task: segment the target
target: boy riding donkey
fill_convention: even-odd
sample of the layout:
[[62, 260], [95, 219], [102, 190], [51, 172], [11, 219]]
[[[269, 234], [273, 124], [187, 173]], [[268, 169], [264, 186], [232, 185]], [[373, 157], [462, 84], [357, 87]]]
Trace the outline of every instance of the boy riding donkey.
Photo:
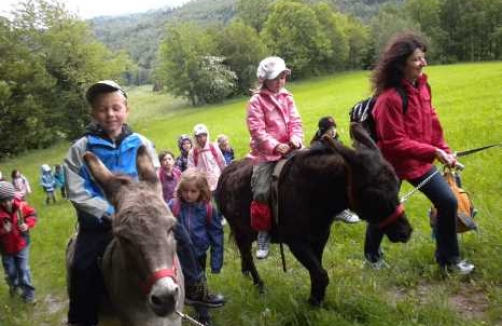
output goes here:
[[[88, 126], [84, 135], [72, 145], [65, 161], [65, 170], [67, 174], [68, 198], [76, 208], [79, 224], [79, 231], [77, 235], [73, 260], [70, 267], [71, 273], [69, 280], [69, 304], [68, 325], [90, 326], [98, 324], [98, 307], [100, 296], [104, 294], [104, 285], [98, 262], [111, 240], [111, 222], [115, 209], [106, 199], [90, 174], [83, 160], [83, 154], [87, 151], [94, 153], [111, 172], [125, 174], [137, 179], [136, 155], [139, 147], [145, 145], [155, 167], [159, 168], [159, 162], [152, 143], [142, 135], [132, 132], [126, 123], [129, 112], [127, 94], [118, 84], [110, 80], [104, 80], [94, 84], [87, 90], [86, 98], [91, 107], [91, 115], [94, 121]], [[187, 233], [180, 223], [174, 229], [177, 246], [177, 251], [185, 279], [186, 289], [186, 303], [208, 306], [213, 308], [223, 306], [225, 302], [223, 296], [209, 293], [204, 275], [196, 261], [193, 246]]]

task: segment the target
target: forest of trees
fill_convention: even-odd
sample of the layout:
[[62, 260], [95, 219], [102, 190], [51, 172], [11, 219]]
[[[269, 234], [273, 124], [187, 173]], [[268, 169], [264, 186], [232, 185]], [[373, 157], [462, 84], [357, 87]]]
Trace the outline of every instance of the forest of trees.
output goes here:
[[0, 18], [0, 114], [1, 118], [0, 135], [0, 159], [30, 149], [46, 147], [63, 138], [73, 139], [80, 135], [84, 127], [89, 121], [87, 107], [82, 94], [90, 82], [107, 78], [120, 78], [128, 68], [134, 66], [125, 53], [113, 53], [96, 40], [88, 24], [68, 13], [62, 5], [40, 1], [29, 1], [21, 4], [11, 20]]
[[422, 34], [429, 42], [428, 60], [436, 64], [466, 61], [500, 60], [502, 56], [502, 0], [204, 0], [195, 0], [180, 8], [108, 19], [98, 18], [87, 23], [70, 13], [56, 0], [25, 0], [18, 5], [11, 18], [0, 17], [0, 113], [2, 117], [0, 159], [29, 149], [45, 147], [62, 138], [73, 139], [80, 134], [88, 121], [87, 106], [82, 95], [89, 83], [102, 79], [115, 79], [127, 84], [151, 83], [178, 96], [188, 98], [193, 105], [218, 102], [231, 96], [248, 93], [254, 82], [256, 65], [263, 57], [273, 54], [283, 57], [293, 71], [292, 79], [298, 79], [352, 69], [369, 69], [391, 36], [400, 31], [411, 30]]

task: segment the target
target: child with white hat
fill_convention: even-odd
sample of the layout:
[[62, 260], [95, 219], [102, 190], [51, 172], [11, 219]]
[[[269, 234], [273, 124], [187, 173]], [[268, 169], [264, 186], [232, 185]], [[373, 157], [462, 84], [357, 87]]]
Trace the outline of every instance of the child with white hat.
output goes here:
[[251, 216], [252, 226], [258, 231], [258, 249], [255, 256], [260, 259], [268, 257], [270, 238], [268, 232], [271, 226], [271, 210], [269, 205], [270, 187], [273, 169], [276, 162], [283, 158], [293, 150], [303, 147], [303, 133], [302, 122], [291, 93], [284, 88], [287, 76], [291, 75], [291, 70], [287, 67], [283, 59], [272, 55], [262, 60], [257, 69], [258, 87], [250, 99], [247, 110], [247, 123], [251, 139], [250, 145], [251, 151], [248, 155], [254, 162], [251, 184], [253, 195], [253, 201], [251, 205]]

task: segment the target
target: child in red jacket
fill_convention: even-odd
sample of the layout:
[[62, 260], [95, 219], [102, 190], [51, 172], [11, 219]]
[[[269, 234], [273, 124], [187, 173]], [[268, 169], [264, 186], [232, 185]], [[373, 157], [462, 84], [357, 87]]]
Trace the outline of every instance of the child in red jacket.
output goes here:
[[35, 289], [32, 285], [31, 280], [31, 275], [28, 262], [29, 254], [29, 237], [28, 230], [34, 227], [36, 223], [36, 213], [34, 209], [24, 202], [14, 198], [15, 190], [11, 183], [4, 181], [0, 181], [0, 251], [7, 282], [9, 286], [11, 296], [15, 295], [18, 288], [21, 290], [21, 296], [24, 301], [28, 303], [34, 303], [35, 299], [34, 295]]

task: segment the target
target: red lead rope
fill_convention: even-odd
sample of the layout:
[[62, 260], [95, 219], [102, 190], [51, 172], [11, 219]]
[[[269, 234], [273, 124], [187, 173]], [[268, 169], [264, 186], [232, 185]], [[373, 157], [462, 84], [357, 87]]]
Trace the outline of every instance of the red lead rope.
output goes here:
[[399, 204], [391, 215], [379, 223], [378, 226], [380, 230], [383, 230], [384, 228], [392, 223], [400, 217], [404, 210], [404, 206], [403, 204]]
[[175, 258], [173, 262], [173, 267], [171, 268], [162, 269], [155, 272], [150, 276], [149, 276], [147, 280], [143, 286], [143, 290], [145, 294], [149, 294], [153, 285], [159, 280], [166, 277], [170, 277], [176, 284], [178, 284], [177, 277], [177, 270], [176, 266], [177, 262], [177, 258]]

